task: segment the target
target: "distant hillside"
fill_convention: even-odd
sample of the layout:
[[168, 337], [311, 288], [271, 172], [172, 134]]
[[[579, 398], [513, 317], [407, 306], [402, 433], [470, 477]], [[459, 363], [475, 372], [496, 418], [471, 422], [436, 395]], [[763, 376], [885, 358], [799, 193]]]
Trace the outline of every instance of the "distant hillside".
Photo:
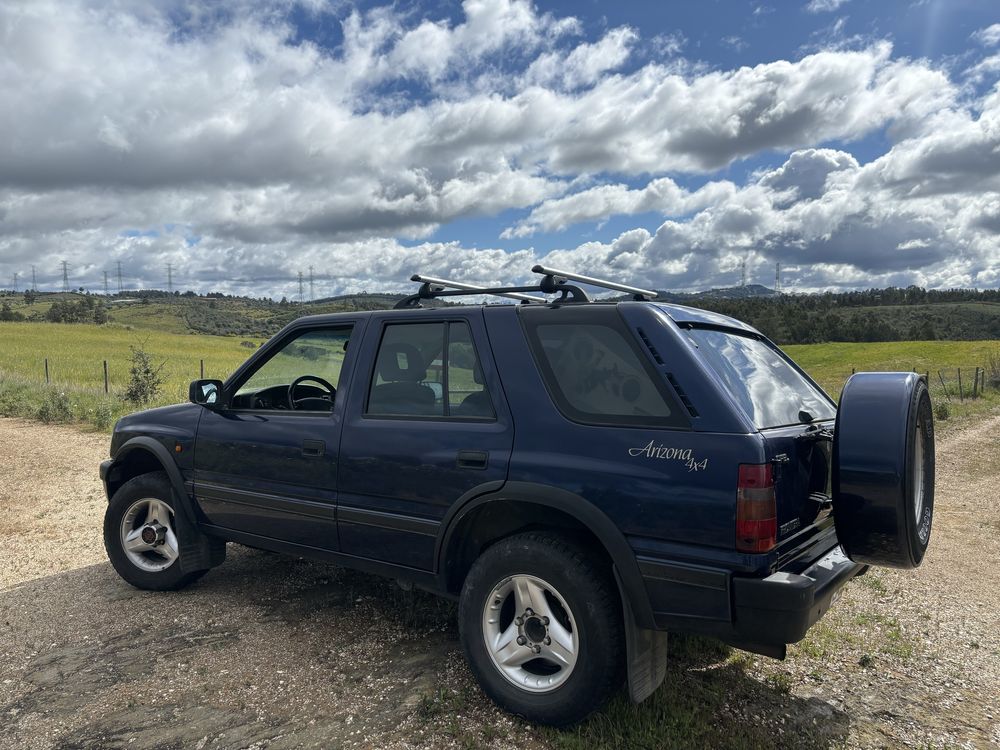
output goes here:
[[[760, 284], [690, 293], [662, 292], [658, 299], [726, 314], [749, 323], [779, 343], [797, 344], [831, 341], [859, 342], [902, 340], [1000, 340], [1000, 290], [926, 290], [915, 287], [879, 289], [833, 294], [778, 294]], [[143, 291], [108, 296], [74, 293], [0, 294], [0, 320], [30, 320], [103, 324], [169, 332], [238, 336], [251, 339], [268, 338], [297, 317], [314, 314], [391, 308], [403, 295], [378, 293], [345, 295], [304, 303], [222, 295], [169, 294], [162, 291]]]

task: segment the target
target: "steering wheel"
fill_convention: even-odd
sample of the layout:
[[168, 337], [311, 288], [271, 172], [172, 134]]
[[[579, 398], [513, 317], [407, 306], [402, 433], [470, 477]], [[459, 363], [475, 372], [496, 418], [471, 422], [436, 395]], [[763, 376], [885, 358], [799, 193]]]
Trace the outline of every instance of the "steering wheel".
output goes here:
[[295, 379], [288, 387], [288, 399], [289, 409], [296, 410], [294, 395], [295, 390], [298, 385], [305, 381], [312, 381], [318, 383], [329, 392], [331, 405], [335, 398], [336, 391], [335, 387], [325, 380], [317, 376], [309, 375], [304, 375]]

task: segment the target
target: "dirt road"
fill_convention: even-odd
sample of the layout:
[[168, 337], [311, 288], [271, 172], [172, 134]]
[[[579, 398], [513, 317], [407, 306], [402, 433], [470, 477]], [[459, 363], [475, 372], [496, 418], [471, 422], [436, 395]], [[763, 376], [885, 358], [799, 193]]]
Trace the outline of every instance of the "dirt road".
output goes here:
[[478, 692], [460, 658], [452, 604], [373, 577], [231, 545], [227, 563], [187, 590], [167, 595], [136, 591], [119, 580], [105, 560], [99, 532], [105, 499], [95, 470], [107, 451], [108, 437], [0, 418], [0, 748], [129, 748], [490, 747], [679, 746], [730, 742], [733, 746], [966, 747], [1000, 746], [1000, 626], [1000, 576], [996, 573], [1000, 552], [1000, 416], [952, 434], [938, 446], [939, 482], [932, 549], [918, 571], [878, 571], [849, 584], [840, 603], [782, 663], [679, 641], [666, 683], [653, 699], [637, 708], [620, 701], [572, 734], [536, 730], [497, 711]]

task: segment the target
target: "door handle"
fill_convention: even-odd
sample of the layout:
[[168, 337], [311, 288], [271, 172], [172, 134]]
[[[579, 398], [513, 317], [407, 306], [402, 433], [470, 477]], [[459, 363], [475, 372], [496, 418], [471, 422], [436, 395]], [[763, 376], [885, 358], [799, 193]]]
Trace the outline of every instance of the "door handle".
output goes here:
[[487, 468], [488, 462], [488, 453], [484, 451], [476, 451], [465, 450], [457, 452], [456, 466], [460, 469], [464, 469], [483, 470]]
[[325, 442], [321, 440], [304, 440], [302, 444], [302, 455], [309, 457], [319, 457], [323, 455], [325, 448]]

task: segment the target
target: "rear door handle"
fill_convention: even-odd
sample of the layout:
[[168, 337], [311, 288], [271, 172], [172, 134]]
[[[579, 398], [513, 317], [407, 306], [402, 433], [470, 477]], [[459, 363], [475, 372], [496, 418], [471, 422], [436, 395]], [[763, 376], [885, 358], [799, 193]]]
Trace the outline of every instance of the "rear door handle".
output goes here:
[[488, 453], [484, 451], [476, 451], [465, 450], [457, 452], [456, 468], [464, 469], [483, 470], [487, 468], [488, 462]]
[[309, 457], [319, 457], [323, 455], [325, 448], [325, 442], [321, 440], [304, 440], [302, 444], [302, 455]]

